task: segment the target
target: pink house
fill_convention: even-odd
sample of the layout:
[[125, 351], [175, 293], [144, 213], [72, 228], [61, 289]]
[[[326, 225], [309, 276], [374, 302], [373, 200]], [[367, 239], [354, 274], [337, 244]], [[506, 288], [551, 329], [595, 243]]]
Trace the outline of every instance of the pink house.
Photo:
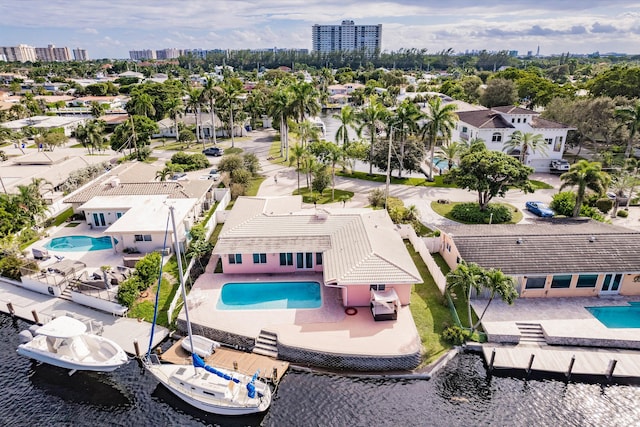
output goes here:
[[280, 197], [239, 197], [228, 215], [213, 252], [221, 257], [224, 274], [265, 274], [276, 275], [280, 273], [313, 272], [321, 273], [324, 286], [340, 288], [344, 306], [370, 306], [372, 291], [395, 290], [400, 304], [409, 304], [412, 284], [423, 281], [386, 211], [382, 210], [339, 208], [303, 209], [301, 196]]

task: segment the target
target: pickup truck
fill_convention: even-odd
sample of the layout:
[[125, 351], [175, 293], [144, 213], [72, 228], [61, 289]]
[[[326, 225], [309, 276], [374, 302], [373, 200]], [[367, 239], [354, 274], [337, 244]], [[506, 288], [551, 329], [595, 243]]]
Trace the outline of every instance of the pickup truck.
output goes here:
[[564, 159], [555, 159], [553, 160], [552, 160], [550, 165], [550, 169], [552, 173], [562, 173], [568, 171], [570, 167], [570, 165], [568, 161]]

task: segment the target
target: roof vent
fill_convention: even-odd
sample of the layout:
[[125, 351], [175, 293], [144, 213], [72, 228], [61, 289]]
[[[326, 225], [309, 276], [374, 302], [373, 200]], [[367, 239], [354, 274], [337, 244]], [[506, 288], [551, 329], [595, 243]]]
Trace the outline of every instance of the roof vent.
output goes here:
[[521, 244], [523, 243], [523, 239], [522, 238], [518, 238], [516, 242], [517, 244]]
[[590, 236], [589, 238], [589, 242], [594, 242], [596, 241], [596, 237], [594, 236]]

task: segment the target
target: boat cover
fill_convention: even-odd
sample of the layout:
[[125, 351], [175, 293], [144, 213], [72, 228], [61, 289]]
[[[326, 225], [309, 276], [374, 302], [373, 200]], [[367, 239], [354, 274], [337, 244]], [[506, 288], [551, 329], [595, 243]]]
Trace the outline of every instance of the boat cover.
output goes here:
[[86, 332], [87, 326], [82, 322], [69, 316], [60, 316], [40, 327], [36, 330], [36, 334], [57, 338], [69, 338], [80, 335]]

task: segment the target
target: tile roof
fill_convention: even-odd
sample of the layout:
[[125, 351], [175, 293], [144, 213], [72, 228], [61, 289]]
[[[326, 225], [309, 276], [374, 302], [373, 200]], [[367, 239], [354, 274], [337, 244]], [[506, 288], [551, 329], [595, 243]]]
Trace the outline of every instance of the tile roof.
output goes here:
[[415, 283], [421, 281], [420, 275], [386, 212], [367, 209], [302, 209], [301, 199], [298, 195], [274, 198], [246, 197], [238, 198], [223, 227], [214, 250], [216, 254], [242, 253], [323, 252], [324, 278], [326, 283], [349, 284], [392, 283]]
[[462, 259], [468, 262], [474, 262], [486, 268], [498, 268], [508, 274], [520, 275], [529, 274], [588, 273], [621, 273], [640, 272], [640, 232], [589, 220], [558, 219], [541, 221], [531, 224], [513, 225], [466, 225], [446, 227], [446, 232], [451, 236]]
[[112, 185], [108, 182], [93, 185], [83, 190], [64, 199], [64, 203], [85, 203], [94, 197], [99, 196], [150, 195], [167, 195], [171, 198], [190, 198], [181, 182], [166, 181], [164, 182], [149, 182], [127, 183], [120, 183], [116, 185]]
[[457, 113], [460, 121], [481, 129], [491, 129], [514, 128], [514, 126], [507, 122], [500, 114], [490, 110], [477, 110], [475, 111], [462, 111]]
[[506, 114], [530, 115], [539, 115], [539, 113], [535, 111], [511, 105], [507, 106], [500, 106], [492, 107], [491, 109], [498, 112]]

